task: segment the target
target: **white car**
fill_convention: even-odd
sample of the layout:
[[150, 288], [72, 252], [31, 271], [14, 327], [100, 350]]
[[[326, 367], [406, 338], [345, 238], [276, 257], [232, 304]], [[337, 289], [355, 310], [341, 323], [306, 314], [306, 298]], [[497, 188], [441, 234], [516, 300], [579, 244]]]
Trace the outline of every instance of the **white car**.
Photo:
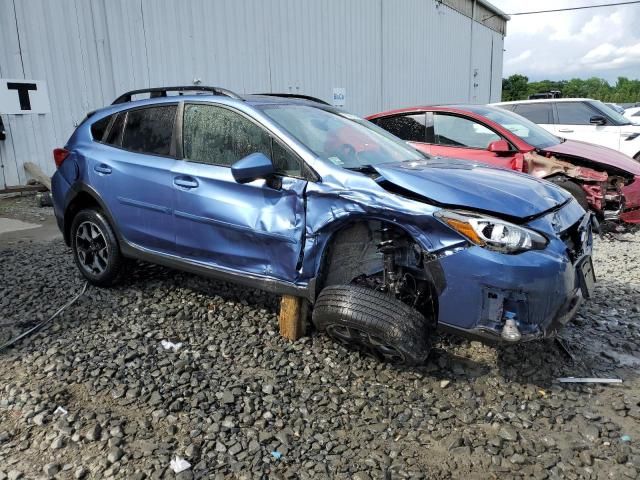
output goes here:
[[633, 107], [626, 109], [623, 115], [633, 123], [640, 124], [640, 107]]
[[580, 98], [531, 100], [495, 103], [495, 105], [518, 114], [538, 124], [550, 132], [560, 137], [602, 145], [622, 152], [636, 160], [640, 160], [640, 125], [632, 123], [629, 119], [597, 100]]

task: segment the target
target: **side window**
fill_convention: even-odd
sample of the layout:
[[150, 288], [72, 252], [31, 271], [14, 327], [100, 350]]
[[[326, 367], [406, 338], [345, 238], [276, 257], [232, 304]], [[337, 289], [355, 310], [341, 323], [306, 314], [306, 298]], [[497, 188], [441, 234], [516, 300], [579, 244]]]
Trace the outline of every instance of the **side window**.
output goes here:
[[401, 115], [377, 119], [376, 122], [380, 127], [388, 131], [394, 135], [406, 141], [425, 142], [426, 140], [425, 114], [415, 114], [413, 115]]
[[534, 123], [541, 124], [553, 124], [552, 106], [548, 103], [542, 103], [538, 104], [519, 104], [515, 110], [516, 113], [526, 118]]
[[102, 141], [107, 128], [113, 116], [111, 115], [99, 120], [95, 122], [91, 125], [91, 133], [94, 141]]
[[116, 116], [113, 122], [105, 139], [104, 138], [104, 143], [116, 146], [120, 146], [122, 137], [122, 132], [124, 124], [124, 120], [126, 116], [126, 112], [119, 112]]
[[187, 104], [184, 109], [183, 130], [183, 153], [186, 160], [213, 165], [230, 166], [237, 161], [252, 153], [262, 152], [272, 160], [276, 172], [288, 176], [301, 176], [301, 164], [295, 155], [276, 141], [266, 130], [241, 115], [226, 108], [213, 105], [197, 104]]
[[636, 117], [640, 117], [640, 110], [636, 112], [631, 116]]
[[556, 104], [559, 124], [574, 125], [590, 125], [590, 118], [596, 114], [588, 105], [578, 102], [557, 102]]
[[517, 105], [511, 104], [507, 104], [505, 105], [498, 105], [500, 108], [514, 112], [516, 109]]
[[136, 152], [153, 154], [158, 155], [170, 155], [171, 142], [177, 105], [164, 105], [161, 106], [137, 109], [128, 111], [126, 118], [126, 123], [122, 138], [122, 148]]
[[434, 133], [435, 139], [434, 143], [439, 145], [482, 149], [486, 149], [490, 143], [501, 139], [501, 137], [494, 132], [483, 125], [474, 121], [461, 117], [451, 115], [435, 113], [434, 118]]

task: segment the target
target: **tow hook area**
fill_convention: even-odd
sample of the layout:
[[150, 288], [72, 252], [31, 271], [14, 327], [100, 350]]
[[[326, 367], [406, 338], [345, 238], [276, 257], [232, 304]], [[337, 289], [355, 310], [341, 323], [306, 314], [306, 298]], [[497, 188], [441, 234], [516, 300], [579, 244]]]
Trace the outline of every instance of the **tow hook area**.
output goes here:
[[510, 342], [516, 342], [521, 341], [522, 335], [518, 328], [516, 320], [516, 316], [514, 312], [508, 312], [508, 311], [504, 313], [504, 325], [502, 329], [501, 336], [503, 340]]

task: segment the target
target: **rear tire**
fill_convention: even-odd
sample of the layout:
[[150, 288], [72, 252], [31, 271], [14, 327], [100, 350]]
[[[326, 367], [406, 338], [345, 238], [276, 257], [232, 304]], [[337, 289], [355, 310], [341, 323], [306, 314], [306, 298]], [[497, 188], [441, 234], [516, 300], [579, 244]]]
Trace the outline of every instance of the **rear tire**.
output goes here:
[[70, 233], [71, 246], [76, 264], [83, 275], [91, 284], [102, 287], [108, 287], [116, 284], [124, 270], [125, 260], [121, 253], [117, 239], [113, 230], [103, 213], [95, 209], [85, 209], [77, 213], [73, 220]]
[[554, 178], [550, 179], [551, 182], [568, 191], [587, 212], [590, 208], [588, 201], [587, 196], [583, 188], [577, 183], [565, 178], [561, 177], [559, 178]]
[[313, 309], [312, 320], [318, 330], [326, 333], [339, 342], [349, 347], [354, 347], [375, 358], [395, 364], [412, 366], [423, 364], [427, 359], [431, 345], [427, 322], [422, 314], [407, 305], [383, 292], [353, 285], [332, 285], [324, 288], [319, 295]]

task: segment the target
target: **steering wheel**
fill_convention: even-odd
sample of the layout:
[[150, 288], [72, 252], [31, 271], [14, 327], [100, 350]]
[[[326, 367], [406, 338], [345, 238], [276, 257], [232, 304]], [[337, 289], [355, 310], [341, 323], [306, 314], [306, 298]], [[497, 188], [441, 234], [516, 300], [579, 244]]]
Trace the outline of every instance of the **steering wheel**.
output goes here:
[[358, 155], [355, 149], [352, 145], [344, 143], [339, 146], [337, 150], [337, 153], [340, 159], [346, 164], [350, 162], [357, 162], [358, 158]]

